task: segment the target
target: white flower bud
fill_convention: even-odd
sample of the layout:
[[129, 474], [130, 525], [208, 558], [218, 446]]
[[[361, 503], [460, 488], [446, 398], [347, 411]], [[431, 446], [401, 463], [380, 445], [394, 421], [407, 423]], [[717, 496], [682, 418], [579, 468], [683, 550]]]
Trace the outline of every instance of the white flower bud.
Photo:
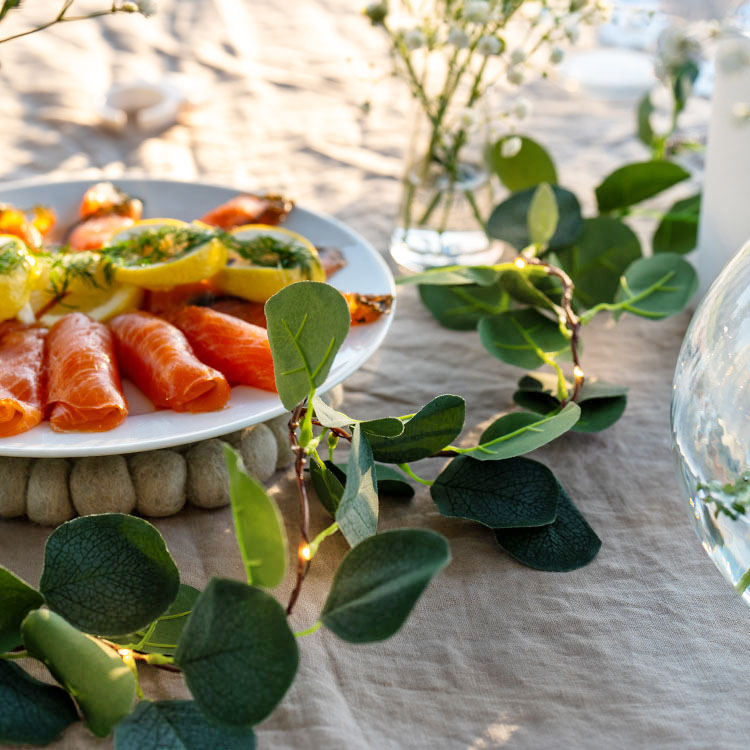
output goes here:
[[580, 39], [581, 32], [580, 26], [576, 20], [570, 19], [564, 26], [564, 32], [570, 42], [574, 44]]
[[136, 5], [137, 3], [138, 10], [141, 14], [147, 17], [154, 15], [158, 10], [158, 5], [157, 0], [137, 0]]
[[731, 114], [735, 120], [742, 123], [750, 120], [750, 103], [742, 102], [735, 102], [731, 108]]
[[496, 37], [490, 35], [486, 35], [481, 37], [477, 43], [477, 52], [484, 56], [489, 56], [498, 54], [501, 51], [502, 47], [501, 41]]
[[519, 98], [515, 103], [512, 110], [513, 113], [518, 120], [525, 120], [531, 115], [532, 109], [532, 104], [530, 100], [526, 98]]
[[468, 21], [474, 23], [482, 24], [486, 23], [489, 17], [490, 9], [489, 2], [486, 0], [471, 0], [466, 5], [464, 9], [464, 18]]
[[424, 34], [421, 29], [415, 28], [404, 33], [404, 43], [409, 50], [414, 51], [424, 46], [426, 39]]
[[466, 49], [469, 45], [469, 35], [462, 29], [453, 25], [449, 31], [448, 42], [459, 49]]
[[554, 65], [560, 64], [564, 58], [565, 52], [563, 48], [556, 45], [551, 49], [550, 54], [550, 63]]
[[476, 113], [471, 108], [464, 108], [459, 115], [459, 120], [461, 127], [465, 130], [470, 130], [475, 127], [478, 121]]
[[520, 153], [522, 146], [522, 141], [520, 137], [516, 136], [512, 136], [503, 140], [500, 151], [503, 159], [512, 159]]
[[524, 50], [520, 48], [516, 48], [511, 52], [510, 57], [510, 65], [518, 65], [522, 63], [526, 60], [526, 54]]
[[510, 67], [507, 72], [507, 78], [508, 82], [514, 85], [521, 85], [524, 80], [524, 76], [523, 71], [515, 67]]

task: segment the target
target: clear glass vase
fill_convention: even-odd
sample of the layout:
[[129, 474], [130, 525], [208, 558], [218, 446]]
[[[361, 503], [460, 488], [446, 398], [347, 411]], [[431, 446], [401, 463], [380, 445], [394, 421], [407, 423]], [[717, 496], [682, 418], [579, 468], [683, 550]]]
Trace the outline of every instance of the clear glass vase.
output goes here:
[[672, 403], [672, 439], [681, 485], [690, 507], [692, 523], [704, 548], [725, 577], [750, 605], [750, 446], [750, 242], [729, 263], [717, 278], [697, 310], [686, 335], [676, 367]]

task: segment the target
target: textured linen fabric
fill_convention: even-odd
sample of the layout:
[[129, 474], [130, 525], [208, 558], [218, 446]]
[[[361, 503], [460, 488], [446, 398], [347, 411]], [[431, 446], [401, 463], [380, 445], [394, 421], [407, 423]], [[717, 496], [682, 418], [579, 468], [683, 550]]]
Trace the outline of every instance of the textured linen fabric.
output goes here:
[[[617, 325], [597, 320], [585, 332], [584, 366], [588, 371], [631, 388], [624, 419], [601, 435], [570, 434], [534, 454], [551, 467], [604, 542], [595, 563], [569, 574], [542, 573], [520, 566], [494, 545], [492, 532], [477, 524], [440, 517], [423, 486], [412, 502], [384, 501], [380, 528], [419, 526], [437, 530], [449, 538], [454, 560], [431, 585], [402, 632], [384, 643], [352, 647], [324, 630], [301, 640], [302, 659], [297, 681], [277, 711], [257, 729], [261, 749], [338, 748], [392, 750], [547, 750], [746, 748], [750, 739], [746, 708], [750, 685], [750, 652], [747, 648], [748, 611], [703, 553], [690, 527], [685, 503], [679, 495], [669, 445], [668, 412], [672, 371], [689, 315], [657, 323], [626, 317]], [[387, 71], [386, 44], [350, 0], [295, 0], [293, 4], [235, 0], [165, 0], [152, 20], [133, 15], [60, 27], [1, 47], [0, 178], [108, 176], [130, 173], [286, 190], [306, 206], [335, 214], [384, 250], [399, 195], [398, 181], [407, 127], [408, 94], [389, 78], [375, 85], [370, 62]], [[441, 392], [459, 393], [467, 399], [467, 427], [461, 439], [467, 444], [498, 414], [508, 409], [519, 372], [484, 353], [475, 334], [440, 330], [419, 302], [414, 289], [404, 288], [389, 337], [375, 356], [346, 382], [345, 410], [362, 418], [410, 412]], [[593, 188], [615, 165], [647, 156], [635, 139], [631, 103], [605, 103], [568, 94], [549, 82], [533, 89], [536, 112], [529, 131], [554, 151], [562, 180], [593, 204]], [[114, 135], [97, 128], [94, 109], [109, 83], [129, 77], [153, 77], [168, 73], [184, 75], [204, 102], [186, 121], [156, 136]], [[192, 510], [158, 522], [186, 582], [202, 587], [212, 575], [243, 578], [228, 509], [215, 512]], [[38, 580], [47, 531], [23, 521], [0, 522], [0, 562], [34, 583]], [[345, 544], [339, 536], [325, 543], [313, 565], [292, 624], [298, 630], [315, 622]], [[185, 697], [180, 677], [143, 670], [144, 688], [151, 698]], [[295, 539], [296, 499], [290, 475], [283, 474], [272, 485]], [[111, 747], [111, 740], [97, 741], [79, 725], [51, 747], [69, 750]], [[435, 477], [444, 461], [419, 463], [419, 472]], [[700, 131], [707, 107], [698, 102], [690, 114]], [[42, 21], [46, 4], [30, 4], [27, 13]], [[313, 529], [327, 524], [314, 502]], [[365, 117], [358, 104], [370, 97], [373, 111]]]

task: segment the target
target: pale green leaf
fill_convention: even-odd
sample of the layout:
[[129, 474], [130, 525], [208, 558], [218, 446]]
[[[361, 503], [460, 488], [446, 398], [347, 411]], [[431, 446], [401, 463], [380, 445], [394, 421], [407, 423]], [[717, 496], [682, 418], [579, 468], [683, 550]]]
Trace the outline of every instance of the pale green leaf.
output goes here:
[[554, 235], [559, 221], [559, 214], [556, 200], [553, 190], [547, 182], [540, 184], [536, 189], [532, 198], [528, 213], [527, 219], [529, 236], [532, 242], [541, 245], [546, 245]]

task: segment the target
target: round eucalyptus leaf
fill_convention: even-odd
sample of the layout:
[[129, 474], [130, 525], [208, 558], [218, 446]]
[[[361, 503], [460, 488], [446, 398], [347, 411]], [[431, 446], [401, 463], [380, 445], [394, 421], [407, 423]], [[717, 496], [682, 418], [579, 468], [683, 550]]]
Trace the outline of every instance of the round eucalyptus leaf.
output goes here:
[[298, 667], [299, 655], [295, 637], [288, 625], [285, 611], [274, 598], [260, 589], [232, 580], [213, 578], [197, 602], [181, 637], [174, 661], [182, 670], [188, 686], [201, 711], [213, 723], [247, 729], [266, 718], [281, 701], [292, 683]]
[[401, 628], [422, 593], [435, 574], [450, 561], [450, 551], [447, 540], [435, 532], [419, 529], [398, 529], [371, 536], [350, 550], [337, 569], [332, 586], [321, 614], [323, 624], [346, 642], [361, 643], [383, 640], [391, 636]]
[[683, 255], [692, 251], [697, 246], [698, 222], [700, 214], [701, 195], [698, 194], [676, 202], [663, 217], [654, 234], [652, 242], [654, 254], [668, 252]]
[[25, 616], [33, 609], [39, 608], [44, 602], [42, 595], [22, 580], [0, 565], [0, 653], [9, 651], [21, 644], [22, 640], [20, 630], [21, 623]]
[[[511, 192], [515, 192], [534, 187], [543, 182], [553, 184], [557, 183], [557, 174], [553, 160], [545, 148], [529, 137], [508, 135], [497, 141], [490, 151], [489, 156], [490, 163], [493, 169], [503, 183]], [[520, 138], [521, 144], [520, 150], [512, 156], [504, 157], [502, 153], [504, 143], [511, 138]]]
[[474, 330], [480, 319], [488, 314], [498, 313], [502, 311], [500, 303], [503, 291], [497, 283], [491, 286], [470, 285], [447, 286], [419, 285], [419, 292], [422, 302], [443, 327], [455, 330]]
[[179, 573], [162, 536], [153, 525], [142, 519], [127, 515], [112, 513], [77, 518], [58, 527], [47, 540], [40, 589], [49, 607], [81, 630], [95, 634], [129, 633], [148, 625], [164, 613], [176, 597], [179, 587]]
[[664, 160], [653, 160], [651, 161], [628, 164], [616, 170], [605, 178], [605, 180], [595, 190], [600, 213], [605, 213], [634, 205], [658, 194], [672, 186], [689, 178], [691, 174], [677, 164]]
[[[523, 270], [513, 269], [504, 272], [500, 282], [501, 288], [514, 300], [522, 304], [552, 310], [556, 306], [551, 297], [559, 298], [561, 289], [560, 281], [549, 275], [542, 266], [528, 265]], [[484, 315], [495, 312], [495, 314], [503, 311], [486, 310]]]
[[315, 460], [310, 463], [310, 476], [313, 487], [318, 498], [328, 513], [335, 517], [336, 511], [340, 503], [344, 490], [345, 474], [342, 481], [330, 468], [327, 461], [325, 467], [321, 468]]
[[525, 458], [514, 458], [496, 461], [480, 462], [468, 456], [461, 456], [451, 461], [430, 488], [432, 498], [442, 515], [473, 520], [492, 528], [509, 528], [546, 525], [553, 522], [556, 517], [559, 493], [557, 483], [551, 471], [541, 463]]

